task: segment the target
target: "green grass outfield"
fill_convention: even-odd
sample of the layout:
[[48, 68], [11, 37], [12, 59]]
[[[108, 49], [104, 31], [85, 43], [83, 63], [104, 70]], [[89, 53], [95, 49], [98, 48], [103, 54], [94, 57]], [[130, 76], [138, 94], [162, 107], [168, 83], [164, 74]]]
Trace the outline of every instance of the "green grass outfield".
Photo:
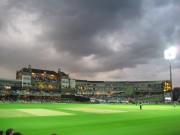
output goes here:
[[139, 106], [126, 104], [0, 104], [0, 130], [4, 130], [4, 131], [8, 128], [12, 128], [16, 131], [22, 132], [25, 135], [49, 135], [52, 133], [56, 133], [59, 135], [180, 135], [180, 105], [177, 105], [174, 109], [173, 105], [143, 105], [143, 110], [139, 110]]

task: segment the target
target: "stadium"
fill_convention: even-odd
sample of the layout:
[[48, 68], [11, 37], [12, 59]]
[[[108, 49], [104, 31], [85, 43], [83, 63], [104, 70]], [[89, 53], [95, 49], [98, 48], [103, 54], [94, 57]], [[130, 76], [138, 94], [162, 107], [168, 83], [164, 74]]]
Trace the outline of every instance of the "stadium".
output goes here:
[[0, 85], [1, 91], [0, 96], [1, 102], [41, 102], [39, 103], [46, 102], [78, 102], [113, 103], [132, 103], [136, 104], [140, 101], [146, 103], [162, 103], [170, 101], [174, 101], [179, 102], [179, 89], [175, 88], [172, 92], [172, 86], [169, 80], [149, 81], [92, 81], [75, 79], [71, 79], [68, 74], [65, 73], [58, 68], [58, 72], [49, 70], [31, 68], [31, 65], [29, 65], [28, 68], [25, 67], [16, 72], [16, 80], [8, 79], [0, 79]]
[[[179, 88], [174, 88], [173, 93], [171, 90], [171, 86], [170, 81], [166, 80], [154, 81], [94, 81], [71, 79], [68, 74], [64, 73], [58, 68], [58, 72], [54, 71], [32, 68], [30, 64], [27, 68], [23, 68], [16, 72], [16, 80], [8, 79], [0, 79], [0, 84], [1, 88], [0, 93], [0, 129], [4, 131], [9, 128], [13, 128], [15, 131], [19, 131], [26, 135], [43, 134], [50, 134], [54, 133], [59, 134], [74, 135], [78, 134], [95, 135], [101, 134], [108, 135], [120, 135], [118, 134], [131, 135], [137, 134], [158, 135], [162, 134], [167, 135], [175, 135], [179, 133], [179, 117], [180, 109], [178, 104], [179, 100]], [[143, 103], [142, 110], [140, 110], [139, 105], [140, 101]], [[177, 104], [170, 104], [173, 100]]]
[[0, 135], [144, 135], [180, 135], [180, 130], [180, 37], [180, 0], [69, 0], [1, 0], [0, 5]]

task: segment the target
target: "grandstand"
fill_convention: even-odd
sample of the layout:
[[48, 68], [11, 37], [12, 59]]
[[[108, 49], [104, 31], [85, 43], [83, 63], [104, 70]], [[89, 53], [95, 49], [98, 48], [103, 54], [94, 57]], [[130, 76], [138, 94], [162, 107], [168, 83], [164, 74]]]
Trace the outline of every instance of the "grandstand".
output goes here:
[[[171, 92], [171, 85], [169, 80], [152, 81], [94, 81], [71, 79], [69, 75], [61, 71], [61, 69], [58, 69], [58, 72], [49, 70], [38, 69], [32, 68], [30, 64], [27, 68], [25, 67], [16, 72], [16, 80], [4, 79], [0, 79], [0, 95], [2, 100], [14, 101], [39, 102], [72, 102], [76, 101], [80, 102], [81, 101], [86, 102], [93, 101], [104, 103], [136, 103], [139, 101], [150, 103], [164, 103], [164, 99], [165, 99], [164, 95]], [[177, 96], [172, 98], [176, 100], [180, 98]]]
[[164, 93], [170, 92], [169, 91], [169, 89], [167, 89], [163, 86], [168, 83], [170, 82], [168, 80], [158, 81], [111, 81], [94, 81], [80, 80], [76, 80], [77, 92], [77, 94], [92, 97], [90, 98], [95, 98], [102, 102], [106, 102], [129, 103], [134, 103], [139, 101], [154, 102], [164, 102]]

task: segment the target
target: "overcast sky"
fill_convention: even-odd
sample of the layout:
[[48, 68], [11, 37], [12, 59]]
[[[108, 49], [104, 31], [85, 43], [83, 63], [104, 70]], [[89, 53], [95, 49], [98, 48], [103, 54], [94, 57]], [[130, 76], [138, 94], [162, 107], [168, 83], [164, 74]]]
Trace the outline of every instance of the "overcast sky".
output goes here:
[[[15, 79], [16, 71], [24, 67], [30, 65], [34, 68], [44, 69], [57, 71], [60, 67], [65, 73], [69, 73], [70, 77], [75, 79], [79, 79], [109, 81], [140, 81], [165, 80], [169, 80], [169, 61], [164, 59], [164, 50], [169, 47], [174, 46], [180, 51], [180, 0], [1, 0], [0, 5], [0, 78], [6, 78]], [[180, 56], [178, 52], [175, 60], [172, 61], [173, 86], [180, 87]]]

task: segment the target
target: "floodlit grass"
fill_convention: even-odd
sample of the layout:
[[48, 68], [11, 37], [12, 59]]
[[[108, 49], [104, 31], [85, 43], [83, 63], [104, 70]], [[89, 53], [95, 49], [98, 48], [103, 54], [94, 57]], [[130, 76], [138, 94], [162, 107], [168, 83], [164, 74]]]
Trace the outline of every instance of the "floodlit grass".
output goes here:
[[[115, 104], [0, 104], [0, 130], [4, 130], [4, 131], [8, 128], [12, 128], [16, 131], [22, 132], [25, 135], [49, 135], [52, 133], [56, 133], [60, 135], [144, 135], [180, 135], [180, 130], [179, 126], [180, 124], [180, 107], [178, 104], [174, 109], [173, 105], [143, 105], [143, 110], [139, 110], [139, 106], [133, 105]], [[41, 116], [40, 114], [44, 114]]]

